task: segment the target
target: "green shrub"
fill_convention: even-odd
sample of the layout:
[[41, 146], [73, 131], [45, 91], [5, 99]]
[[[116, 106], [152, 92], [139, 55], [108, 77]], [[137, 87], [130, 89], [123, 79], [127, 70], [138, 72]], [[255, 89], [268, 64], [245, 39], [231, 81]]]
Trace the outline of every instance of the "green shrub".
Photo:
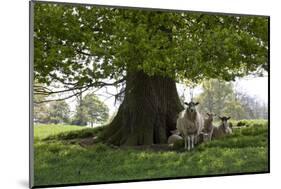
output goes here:
[[[264, 126], [268, 124], [268, 121], [266, 120], [259, 119], [261, 120], [242, 120], [236, 121], [236, 126], [240, 127], [243, 126], [249, 127], [253, 126], [257, 127], [262, 126]], [[234, 120], [233, 124], [235, 122]]]
[[241, 127], [245, 126], [246, 127], [250, 127], [252, 126], [257, 127], [264, 126], [268, 124], [268, 121], [265, 119], [245, 119], [241, 120], [232, 120], [229, 122], [233, 124], [233, 126]]
[[245, 122], [241, 121], [240, 120], [237, 124], [237, 126], [241, 127], [239, 126], [245, 126]]

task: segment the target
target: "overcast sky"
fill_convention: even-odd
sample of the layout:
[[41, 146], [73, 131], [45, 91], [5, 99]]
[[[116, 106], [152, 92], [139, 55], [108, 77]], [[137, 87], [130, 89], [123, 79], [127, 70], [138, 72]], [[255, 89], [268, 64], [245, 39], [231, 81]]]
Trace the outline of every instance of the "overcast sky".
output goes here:
[[[261, 103], [267, 103], [268, 101], [268, 77], [254, 77], [256, 78], [250, 77], [243, 77], [245, 78], [236, 79], [235, 83], [234, 81], [233, 83], [235, 90], [238, 91], [248, 94], [248, 95], [257, 99], [260, 100]], [[187, 101], [191, 100], [190, 99], [190, 93], [185, 86], [181, 84], [177, 84], [177, 87], [179, 95], [181, 95], [185, 88], [185, 96]], [[195, 97], [202, 93], [203, 91], [201, 87], [197, 87], [193, 89], [193, 96]]]
[[244, 91], [251, 96], [258, 98], [262, 102], [268, 103], [268, 77], [257, 77], [259, 78], [240, 79], [237, 81], [235, 83], [236, 88], [240, 91]]

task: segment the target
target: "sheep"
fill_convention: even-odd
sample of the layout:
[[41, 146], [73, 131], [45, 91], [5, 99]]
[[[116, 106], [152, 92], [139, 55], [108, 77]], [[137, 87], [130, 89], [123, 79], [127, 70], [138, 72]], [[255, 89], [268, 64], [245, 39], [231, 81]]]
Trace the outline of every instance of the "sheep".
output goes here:
[[194, 148], [194, 143], [196, 144], [198, 140], [198, 137], [202, 130], [204, 125], [204, 121], [200, 113], [196, 110], [196, 106], [200, 103], [195, 103], [191, 101], [190, 103], [185, 103], [187, 106], [187, 108], [181, 112], [180, 112], [179, 116], [177, 120], [177, 129], [182, 135], [184, 139], [184, 145], [185, 143], [184, 149], [186, 149], [189, 151]]
[[168, 145], [172, 147], [173, 147], [175, 142], [180, 140], [184, 140], [183, 139], [179, 134], [180, 134], [178, 130], [171, 131], [172, 135], [170, 137], [169, 135], [168, 141]]
[[209, 136], [208, 133], [202, 132], [201, 132], [198, 137], [198, 143], [200, 143], [205, 142], [209, 140]]
[[[215, 115], [216, 114], [208, 113], [207, 114], [208, 117], [205, 119], [204, 120], [204, 124], [203, 133], [207, 134], [207, 140], [210, 141], [211, 141], [213, 133], [214, 127], [213, 123], [213, 119]], [[204, 139], [203, 141], [205, 141]]]
[[232, 128], [230, 126], [227, 121], [232, 117], [227, 117], [225, 116], [221, 117], [219, 116], [220, 119], [222, 123], [221, 124], [219, 127], [214, 127], [213, 134], [213, 138], [220, 138], [225, 136], [229, 134], [232, 134]]

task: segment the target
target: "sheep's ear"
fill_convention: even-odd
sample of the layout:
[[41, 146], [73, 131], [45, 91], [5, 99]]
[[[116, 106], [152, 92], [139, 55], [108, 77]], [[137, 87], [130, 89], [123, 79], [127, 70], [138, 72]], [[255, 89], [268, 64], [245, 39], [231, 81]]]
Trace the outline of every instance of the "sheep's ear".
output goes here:
[[196, 101], [195, 106], [199, 104], [199, 102], [197, 102]]
[[170, 133], [173, 134], [179, 135], [180, 133], [176, 128], [175, 130], [171, 130]]
[[227, 117], [227, 121], [228, 120], [232, 117]]
[[209, 116], [210, 116], [210, 113], [205, 113]]
[[188, 106], [189, 104], [186, 102], [183, 103]]

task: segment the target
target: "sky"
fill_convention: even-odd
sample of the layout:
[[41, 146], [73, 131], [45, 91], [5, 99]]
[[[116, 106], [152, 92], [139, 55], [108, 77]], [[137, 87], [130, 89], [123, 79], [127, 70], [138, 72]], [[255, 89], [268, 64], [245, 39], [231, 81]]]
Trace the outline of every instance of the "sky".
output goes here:
[[[268, 103], [268, 77], [245, 77], [243, 78], [237, 78], [235, 82], [233, 82], [234, 87], [236, 91], [239, 91], [248, 94], [248, 95], [257, 99], [262, 103]], [[181, 84], [177, 84], [177, 89], [180, 96], [185, 90], [185, 99], [190, 102], [191, 97], [190, 92], [187, 87]], [[199, 94], [203, 92], [203, 90], [200, 86], [193, 88], [193, 95], [194, 97], [199, 95]]]
[[[254, 97], [260, 101], [260, 103], [268, 103], [268, 77], [245, 77], [243, 78], [238, 79], [237, 78], [235, 82], [233, 82], [234, 86], [235, 89], [245, 93], [252, 97]], [[109, 114], [112, 115], [118, 110], [119, 104], [115, 104], [115, 100], [114, 97], [109, 98], [111, 97], [106, 92], [106, 88], [100, 90], [96, 93], [100, 99], [102, 101], [108, 106], [110, 111]], [[188, 102], [190, 99], [190, 93], [187, 87], [181, 84], [177, 84], [177, 88], [179, 95], [182, 95], [183, 91], [185, 91], [185, 98]], [[193, 95], [194, 97], [198, 95], [203, 92], [202, 88], [200, 87], [195, 87], [193, 90]], [[70, 99], [66, 101], [70, 104], [71, 111], [75, 111], [75, 106], [76, 104], [75, 99]], [[113, 87], [107, 87], [107, 92], [112, 93], [116, 93], [116, 89]]]
[[235, 82], [235, 88], [239, 90], [240, 91], [244, 91], [251, 96], [255, 97], [261, 101], [261, 102], [268, 103], [268, 77], [259, 77], [257, 78], [247, 78], [239, 79], [239, 80]]

